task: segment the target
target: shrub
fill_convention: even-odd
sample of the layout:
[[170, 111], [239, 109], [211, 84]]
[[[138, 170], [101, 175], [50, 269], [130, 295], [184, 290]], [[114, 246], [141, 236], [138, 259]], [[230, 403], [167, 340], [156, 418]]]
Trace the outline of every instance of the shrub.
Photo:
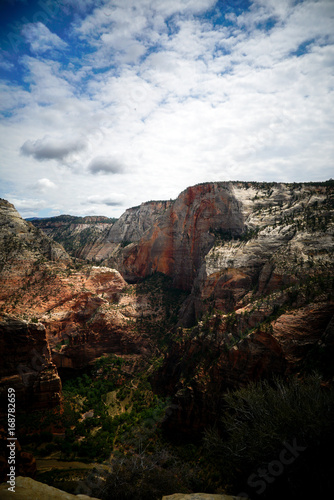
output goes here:
[[105, 500], [161, 500], [162, 496], [179, 492], [190, 493], [189, 487], [194, 479], [191, 471], [181, 463], [176, 461], [167, 450], [160, 450], [150, 455], [144, 452], [123, 456], [118, 456], [113, 459], [111, 471], [107, 478], [106, 485], [102, 498]]
[[[268, 498], [274, 500], [282, 497], [283, 490], [285, 500], [299, 497], [308, 498], [311, 493], [318, 498], [329, 493], [332, 487], [330, 483], [334, 473], [334, 466], [327, 458], [331, 453], [334, 442], [334, 388], [322, 387], [320, 378], [315, 374], [302, 380], [294, 378], [286, 382], [281, 381], [254, 383], [245, 388], [229, 393], [225, 397], [227, 408], [221, 420], [222, 425], [218, 428], [208, 430], [205, 435], [204, 442], [215, 471], [219, 470], [221, 483], [230, 484], [233, 492], [237, 493], [236, 489], [248, 491], [252, 498]], [[270, 465], [278, 460], [285, 446], [296, 445], [303, 450], [289, 466], [285, 466], [277, 476], [269, 477], [264, 491], [252, 489], [252, 479], [263, 475]], [[305, 492], [305, 497], [300, 492]]]

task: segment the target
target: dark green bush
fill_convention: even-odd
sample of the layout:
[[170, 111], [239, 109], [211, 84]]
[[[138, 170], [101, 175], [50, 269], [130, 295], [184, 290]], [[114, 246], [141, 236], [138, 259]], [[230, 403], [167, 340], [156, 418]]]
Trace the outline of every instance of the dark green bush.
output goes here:
[[[299, 498], [310, 498], [306, 495], [326, 495], [331, 491], [334, 472], [334, 463], [326, 458], [331, 455], [334, 442], [334, 388], [322, 387], [320, 377], [313, 375], [301, 380], [294, 378], [286, 382], [278, 380], [272, 383], [267, 382], [253, 383], [247, 387], [225, 395], [227, 408], [221, 420], [221, 425], [206, 432], [204, 442], [214, 471], [219, 470], [221, 484], [230, 485], [231, 492], [245, 491], [252, 498], [267, 498], [273, 500], [280, 498], [290, 499], [297, 498], [302, 490], [305, 496]], [[297, 449], [295, 458], [290, 464], [280, 463], [280, 457], [285, 456], [292, 447]], [[273, 473], [268, 475], [268, 467]]]

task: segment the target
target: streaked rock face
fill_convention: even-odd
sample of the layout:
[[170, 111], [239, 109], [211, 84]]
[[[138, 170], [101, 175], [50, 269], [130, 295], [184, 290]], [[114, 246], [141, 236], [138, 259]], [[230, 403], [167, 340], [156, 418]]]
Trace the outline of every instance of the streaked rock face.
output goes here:
[[134, 279], [148, 275], [154, 272], [161, 272], [173, 277], [175, 286], [188, 290], [190, 289], [204, 258], [214, 243], [214, 230], [230, 231], [234, 236], [239, 235], [243, 232], [244, 226], [243, 216], [238, 202], [228, 184], [222, 186], [212, 183], [189, 188], [180, 195], [170, 206], [163, 215], [158, 218], [150, 229], [145, 233], [137, 244], [130, 246], [124, 250], [121, 269], [126, 279]]
[[266, 294], [295, 282], [307, 274], [312, 275], [319, 266], [331, 273], [334, 263], [333, 187], [329, 186], [243, 183], [232, 182], [228, 183], [210, 183], [189, 188], [180, 195], [141, 237], [140, 241], [125, 248], [117, 260], [119, 268], [126, 279], [134, 280], [149, 275], [154, 272], [161, 272], [172, 277], [176, 286], [193, 291], [186, 317], [191, 308], [197, 319], [205, 310], [204, 302], [209, 300], [222, 310], [228, 312], [243, 304], [242, 300], [252, 288], [257, 287], [259, 294]]

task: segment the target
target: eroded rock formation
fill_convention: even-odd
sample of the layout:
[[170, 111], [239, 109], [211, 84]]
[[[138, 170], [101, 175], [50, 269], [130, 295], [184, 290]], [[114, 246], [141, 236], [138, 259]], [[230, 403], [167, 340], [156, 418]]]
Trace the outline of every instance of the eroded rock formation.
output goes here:
[[[3, 226], [1, 259], [2, 301], [4, 311], [31, 320], [37, 319], [45, 326], [47, 342], [58, 367], [81, 368], [105, 352], [146, 355], [155, 352], [156, 344], [150, 335], [137, 328], [140, 318], [152, 315], [152, 307], [146, 296], [136, 294], [136, 285], [129, 286], [125, 280], [135, 282], [155, 273], [162, 273], [170, 277], [176, 287], [191, 292], [181, 308], [177, 330], [169, 332], [169, 345], [161, 368], [152, 380], [157, 391], [170, 394], [176, 409], [166, 421], [166, 426], [175, 429], [200, 431], [207, 423], [214, 421], [220, 411], [221, 397], [226, 390], [254, 380], [301, 371], [307, 363], [316, 365], [315, 359], [324, 359], [333, 349], [334, 279], [334, 190], [331, 182], [315, 184], [294, 184], [225, 182], [203, 184], [186, 189], [175, 201], [146, 203], [128, 210], [115, 224], [89, 244], [88, 258], [100, 260], [109, 265], [104, 267], [93, 267], [87, 264], [73, 266], [67, 254], [47, 237], [23, 221], [6, 201], [1, 204]], [[5, 240], [11, 244], [9, 252], [5, 246]]]
[[2, 355], [2, 360], [0, 368], [0, 388], [1, 412], [5, 412], [7, 408], [7, 388], [15, 389], [16, 407], [17, 411], [28, 409], [36, 409], [49, 408], [58, 404], [60, 400], [61, 386], [61, 381], [51, 357], [51, 352], [46, 337], [45, 327], [39, 323], [30, 323], [8, 316], [0, 322], [0, 351]]

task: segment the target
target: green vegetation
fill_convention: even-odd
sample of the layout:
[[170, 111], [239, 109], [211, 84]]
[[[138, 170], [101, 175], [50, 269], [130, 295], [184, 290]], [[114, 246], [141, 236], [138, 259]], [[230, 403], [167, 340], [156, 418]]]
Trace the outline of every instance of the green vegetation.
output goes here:
[[[162, 418], [168, 401], [160, 398], [153, 394], [151, 387], [144, 372], [138, 378], [132, 379], [127, 373], [131, 362], [113, 355], [98, 359], [90, 374], [85, 373], [81, 376], [65, 381], [63, 385], [63, 393], [64, 397], [63, 410], [58, 409], [37, 413], [31, 416], [25, 414], [20, 423], [20, 441], [24, 444], [34, 445], [32, 451], [43, 456], [49, 453], [58, 452], [58, 457], [63, 460], [102, 461], [107, 460], [113, 451], [129, 449], [137, 443], [138, 439], [148, 439]], [[49, 429], [64, 429], [64, 437], [53, 440], [53, 436]], [[116, 400], [111, 403], [107, 396], [114, 391], [117, 395]], [[50, 446], [40, 448], [41, 443], [50, 442]], [[35, 434], [38, 429], [41, 433]]]
[[216, 229], [210, 228], [210, 232], [214, 234], [218, 241], [222, 243], [226, 241], [237, 240], [245, 242], [253, 238], [256, 238], [261, 228], [257, 227], [251, 228], [246, 228], [242, 233], [234, 231], [230, 229], [224, 229], [220, 228]]

